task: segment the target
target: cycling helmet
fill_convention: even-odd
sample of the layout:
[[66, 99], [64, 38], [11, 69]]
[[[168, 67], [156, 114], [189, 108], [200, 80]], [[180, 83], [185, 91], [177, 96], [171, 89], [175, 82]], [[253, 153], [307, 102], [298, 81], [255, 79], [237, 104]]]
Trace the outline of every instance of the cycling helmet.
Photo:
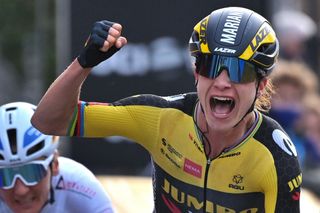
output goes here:
[[0, 109], [0, 167], [12, 166], [27, 163], [31, 161], [38, 160], [43, 157], [46, 158], [52, 155], [55, 151], [58, 145], [58, 137], [56, 137], [45, 135], [40, 132], [31, 125], [30, 120], [37, 106], [28, 103], [22, 102], [13, 102], [1, 106]]
[[228, 7], [216, 10], [199, 22], [194, 28], [189, 44], [191, 55], [196, 58], [196, 72], [197, 70], [197, 62], [201, 57], [201, 55], [208, 54], [235, 57], [251, 63], [257, 66], [257, 70], [262, 76], [266, 76], [270, 74], [274, 65], [279, 52], [279, 44], [274, 31], [269, 22], [260, 15], [253, 11], [245, 8], [237, 7]]

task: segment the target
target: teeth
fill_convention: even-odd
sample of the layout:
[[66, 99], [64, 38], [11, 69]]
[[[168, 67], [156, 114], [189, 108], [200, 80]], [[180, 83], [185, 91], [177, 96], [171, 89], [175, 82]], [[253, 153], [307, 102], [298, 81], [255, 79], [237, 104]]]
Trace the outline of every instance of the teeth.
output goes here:
[[212, 96], [210, 99], [210, 104], [211, 110], [217, 114], [223, 115], [221, 114], [224, 114], [225, 115], [231, 112], [233, 109], [235, 105], [234, 99], [230, 98], [231, 97]]
[[213, 97], [213, 98], [218, 100], [221, 101], [232, 101], [232, 99], [231, 98], [223, 97]]

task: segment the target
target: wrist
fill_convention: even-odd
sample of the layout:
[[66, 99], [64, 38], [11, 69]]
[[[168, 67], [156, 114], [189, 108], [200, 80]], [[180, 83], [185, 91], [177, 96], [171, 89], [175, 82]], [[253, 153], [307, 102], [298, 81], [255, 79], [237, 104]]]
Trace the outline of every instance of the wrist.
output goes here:
[[75, 58], [71, 64], [67, 67], [67, 70], [73, 70], [71, 71], [77, 75], [86, 73], [86, 75], [89, 74], [92, 68], [87, 68], [81, 67], [83, 66], [79, 63], [78, 58], [79, 57]]

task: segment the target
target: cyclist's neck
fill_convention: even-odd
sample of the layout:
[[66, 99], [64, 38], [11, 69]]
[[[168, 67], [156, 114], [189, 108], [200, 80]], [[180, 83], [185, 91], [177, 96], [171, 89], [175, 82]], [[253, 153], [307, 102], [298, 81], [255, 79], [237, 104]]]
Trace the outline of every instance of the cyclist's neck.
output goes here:
[[254, 123], [255, 117], [255, 112], [248, 113], [237, 126], [224, 129], [218, 128], [209, 125], [199, 102], [198, 101], [195, 111], [195, 121], [201, 132], [202, 136], [203, 143], [206, 151], [207, 156], [211, 159], [215, 158], [225, 151], [231, 149], [237, 145], [242, 142], [243, 137]]

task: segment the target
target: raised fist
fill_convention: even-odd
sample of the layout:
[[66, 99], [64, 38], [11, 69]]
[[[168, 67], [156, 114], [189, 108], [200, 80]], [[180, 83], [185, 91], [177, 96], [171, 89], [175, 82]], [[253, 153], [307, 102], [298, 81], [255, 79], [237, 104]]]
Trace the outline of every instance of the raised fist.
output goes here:
[[84, 47], [77, 58], [80, 64], [84, 68], [90, 68], [95, 66], [101, 62], [107, 59], [117, 52], [120, 48], [124, 46], [127, 42], [126, 38], [121, 36], [122, 26], [119, 24], [104, 20], [103, 21], [95, 22], [92, 31], [87, 40]]

